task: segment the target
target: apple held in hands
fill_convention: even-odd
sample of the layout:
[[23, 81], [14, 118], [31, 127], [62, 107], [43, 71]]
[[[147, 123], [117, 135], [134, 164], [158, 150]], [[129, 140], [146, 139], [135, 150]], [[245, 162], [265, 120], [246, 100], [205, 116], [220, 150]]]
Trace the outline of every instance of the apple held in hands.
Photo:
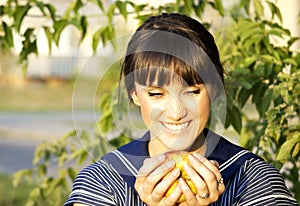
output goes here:
[[[188, 157], [190, 153], [189, 153], [185, 151], [172, 151], [165, 153], [166, 159], [166, 161], [174, 160], [176, 165], [174, 166], [176, 167], [180, 170], [180, 174], [179, 178], [182, 178], [187, 184], [190, 188], [193, 193], [196, 194], [197, 194], [196, 188], [187, 174], [184, 169], [184, 163], [189, 164]], [[170, 186], [165, 195], [167, 197], [173, 192], [176, 187], [178, 183], [179, 179], [178, 179]], [[180, 203], [186, 200], [183, 193], [178, 200], [177, 203]]]

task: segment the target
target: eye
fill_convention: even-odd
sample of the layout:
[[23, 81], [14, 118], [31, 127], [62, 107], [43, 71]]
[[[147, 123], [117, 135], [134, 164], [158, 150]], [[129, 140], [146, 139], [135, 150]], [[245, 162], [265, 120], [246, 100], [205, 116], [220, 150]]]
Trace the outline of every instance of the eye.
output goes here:
[[190, 95], [200, 94], [201, 90], [199, 89], [194, 89], [186, 91], [187, 94]]
[[159, 97], [163, 96], [163, 93], [161, 92], [148, 92], [149, 97]]

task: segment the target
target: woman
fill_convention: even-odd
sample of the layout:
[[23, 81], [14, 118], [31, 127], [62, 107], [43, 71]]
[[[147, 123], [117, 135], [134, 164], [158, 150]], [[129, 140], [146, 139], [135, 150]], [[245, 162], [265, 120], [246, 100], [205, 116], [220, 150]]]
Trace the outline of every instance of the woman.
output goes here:
[[[231, 143], [205, 127], [212, 124], [212, 117], [219, 114], [212, 107], [224, 98], [223, 77], [223, 68], [220, 62], [218, 50], [211, 34], [197, 21], [187, 16], [179, 14], [164, 14], [151, 17], [140, 26], [129, 42], [126, 56], [122, 65], [121, 77], [124, 78], [128, 95], [135, 105], [139, 106], [145, 124], [149, 131], [144, 136], [105, 155], [97, 162], [83, 169], [77, 176], [73, 186], [73, 190], [65, 205], [153, 205], [157, 206], [180, 205], [298, 205], [287, 189], [283, 179], [277, 170], [252, 153]], [[175, 165], [174, 160], [166, 160], [165, 153], [170, 151], [186, 151], [190, 153], [188, 160], [189, 164], [184, 164], [184, 169], [195, 187], [195, 193], [180, 176], [180, 171]], [[165, 194], [171, 186], [178, 179], [178, 183], [169, 196]], [[184, 202], [177, 203], [182, 194], [185, 198]]]

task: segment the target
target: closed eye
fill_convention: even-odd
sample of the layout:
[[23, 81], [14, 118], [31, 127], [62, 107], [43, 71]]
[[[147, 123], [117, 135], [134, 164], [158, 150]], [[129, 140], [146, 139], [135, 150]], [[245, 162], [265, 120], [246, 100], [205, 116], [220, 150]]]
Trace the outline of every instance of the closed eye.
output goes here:
[[151, 97], [161, 97], [163, 94], [164, 93], [158, 92], [148, 92], [148, 95]]
[[194, 89], [196, 90], [187, 91], [187, 94], [192, 94], [190, 95], [196, 94], [200, 94], [201, 90], [199, 89]]

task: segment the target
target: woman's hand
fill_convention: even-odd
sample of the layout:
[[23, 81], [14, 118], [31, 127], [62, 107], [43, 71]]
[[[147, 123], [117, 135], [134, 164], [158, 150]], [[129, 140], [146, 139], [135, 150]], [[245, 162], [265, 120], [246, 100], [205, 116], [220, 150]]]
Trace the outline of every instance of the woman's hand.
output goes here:
[[176, 202], [182, 193], [180, 188], [178, 184], [170, 196], [166, 197], [164, 195], [168, 189], [176, 179], [178, 179], [180, 172], [178, 168], [175, 168], [175, 161], [165, 161], [165, 157], [163, 154], [162, 156], [158, 156], [146, 159], [143, 165], [139, 171], [136, 179], [135, 188], [139, 195], [142, 200], [149, 206], [153, 205], [154, 206], [172, 206], [176, 204]]
[[207, 159], [202, 156], [195, 154], [189, 156], [189, 161], [191, 166], [185, 164], [184, 168], [186, 172], [191, 179], [197, 190], [197, 194], [195, 196], [183, 179], [179, 179], [179, 185], [182, 192], [185, 196], [186, 201], [182, 202], [179, 206], [193, 206], [208, 205], [218, 200], [218, 199], [225, 189], [225, 186], [223, 182], [223, 179], [219, 170], [219, 164], [215, 161], [211, 160], [211, 161]]

